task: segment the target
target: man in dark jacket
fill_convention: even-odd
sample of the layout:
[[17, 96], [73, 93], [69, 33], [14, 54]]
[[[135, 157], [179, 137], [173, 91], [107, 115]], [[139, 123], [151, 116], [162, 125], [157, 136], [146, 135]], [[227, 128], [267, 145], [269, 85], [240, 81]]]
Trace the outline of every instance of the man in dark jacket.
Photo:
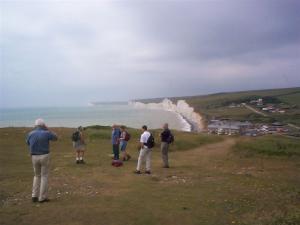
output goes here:
[[163, 167], [165, 168], [169, 168], [168, 155], [169, 148], [169, 144], [170, 144], [172, 140], [171, 139], [171, 134], [172, 136], [170, 129], [169, 131], [168, 125], [166, 122], [163, 126], [163, 130], [161, 134], [160, 133], [161, 141], [161, 149], [162, 155]]
[[50, 159], [49, 144], [50, 141], [57, 141], [57, 135], [49, 130], [42, 119], [37, 119], [35, 122], [35, 129], [28, 134], [26, 142], [30, 147], [30, 152], [34, 171], [34, 175], [32, 191], [32, 201], [41, 203], [49, 201], [48, 196], [48, 185], [49, 163]]

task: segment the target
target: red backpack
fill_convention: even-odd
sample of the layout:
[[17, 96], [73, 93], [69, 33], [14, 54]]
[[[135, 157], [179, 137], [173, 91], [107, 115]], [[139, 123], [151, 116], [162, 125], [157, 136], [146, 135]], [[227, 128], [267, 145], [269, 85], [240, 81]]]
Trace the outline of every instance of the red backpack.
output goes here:
[[124, 139], [125, 141], [129, 141], [131, 137], [131, 136], [126, 130], [125, 138]]
[[123, 166], [123, 162], [120, 160], [113, 160], [112, 162], [112, 166], [117, 167]]

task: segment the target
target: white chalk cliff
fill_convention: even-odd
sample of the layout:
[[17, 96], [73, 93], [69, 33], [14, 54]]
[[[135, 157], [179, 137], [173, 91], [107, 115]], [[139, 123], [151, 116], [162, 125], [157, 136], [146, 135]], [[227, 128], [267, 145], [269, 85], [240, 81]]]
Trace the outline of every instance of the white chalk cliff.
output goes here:
[[177, 113], [185, 119], [190, 123], [192, 123], [195, 127], [196, 125], [195, 130], [199, 131], [203, 129], [203, 123], [202, 118], [199, 114], [195, 112], [193, 107], [190, 106], [185, 100], [181, 100], [177, 101], [177, 104], [175, 104], [169, 99], [164, 99], [162, 102], [158, 103], [148, 103], [146, 104], [141, 102], [133, 101], [128, 104], [132, 105], [137, 108], [146, 109], [151, 109], [156, 110], [154, 109], [170, 111]]

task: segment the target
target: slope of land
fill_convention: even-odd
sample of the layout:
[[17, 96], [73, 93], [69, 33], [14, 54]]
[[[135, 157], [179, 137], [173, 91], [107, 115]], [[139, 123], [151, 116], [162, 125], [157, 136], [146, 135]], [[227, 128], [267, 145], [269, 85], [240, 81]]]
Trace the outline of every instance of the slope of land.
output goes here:
[[[214, 118], [221, 119], [244, 120], [255, 122], [266, 122], [268, 123], [278, 121], [285, 123], [291, 123], [298, 126], [300, 125], [300, 87], [293, 88], [277, 89], [263, 90], [259, 90], [225, 93], [219, 93], [207, 95], [194, 96], [176, 97], [169, 98], [174, 102], [181, 100], [186, 100], [187, 103], [194, 108], [196, 112], [200, 113], [204, 118], [207, 121]], [[248, 103], [252, 100], [258, 99], [261, 98], [265, 100], [266, 104], [274, 104], [279, 106], [288, 110], [283, 114], [276, 113], [265, 116], [261, 113], [256, 112], [244, 106], [238, 107], [230, 107], [231, 104], [237, 105], [244, 103]], [[154, 98], [156, 99], [137, 100], [146, 103], [152, 102], [157, 103], [162, 101], [162, 98]]]
[[[51, 202], [42, 204], [32, 204], [30, 195], [32, 178], [32, 168], [27, 148], [24, 142], [25, 135], [29, 130], [25, 128], [8, 128], [0, 129], [0, 197], [1, 201], [0, 224], [10, 225], [31, 224], [94, 225], [98, 224], [109, 225], [136, 225], [142, 224], [147, 225], [183, 225], [197, 224], [210, 225], [234, 224], [251, 225], [288, 225], [300, 223], [300, 166], [299, 162], [300, 152], [300, 146], [299, 139], [292, 139], [279, 136], [269, 136], [252, 139], [236, 137], [232, 138], [180, 132], [175, 132], [175, 143], [171, 148], [170, 159], [171, 169], [161, 169], [160, 151], [157, 147], [153, 150], [153, 175], [136, 175], [132, 173], [135, 167], [138, 153], [136, 147], [139, 131], [135, 130], [130, 130], [133, 137], [128, 147], [133, 159], [120, 168], [110, 166], [110, 128], [100, 126], [85, 130], [88, 144], [86, 155], [87, 165], [76, 165], [70, 139], [72, 129], [62, 128], [53, 129], [58, 133], [60, 140], [52, 145], [51, 162], [50, 191]], [[158, 136], [158, 130], [153, 133]]]
[[[271, 122], [278, 121], [286, 123], [292, 123], [300, 126], [300, 88], [288, 88], [286, 89], [279, 89], [265, 90], [251, 91], [228, 93], [222, 93], [210, 95], [202, 96], [185, 97], [184, 99], [199, 112], [206, 117], [207, 120], [214, 118], [225, 118], [237, 120], [246, 120], [256, 122]], [[266, 99], [267, 103], [271, 104], [280, 105], [288, 109], [285, 114], [268, 114], [268, 116], [265, 116], [262, 114], [254, 112], [245, 107], [236, 107], [232, 108], [228, 107], [232, 104], [248, 103], [252, 100], [259, 99], [259, 98]]]

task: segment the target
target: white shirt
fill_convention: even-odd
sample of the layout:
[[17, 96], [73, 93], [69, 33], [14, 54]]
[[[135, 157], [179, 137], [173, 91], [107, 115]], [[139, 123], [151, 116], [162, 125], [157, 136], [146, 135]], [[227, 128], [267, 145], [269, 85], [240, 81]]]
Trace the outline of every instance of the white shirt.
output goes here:
[[[144, 131], [142, 135], [141, 134], [140, 142], [144, 144], [147, 143], [148, 139], [150, 136], [151, 135], [149, 131]], [[144, 146], [144, 148], [147, 148], [147, 146]]]

